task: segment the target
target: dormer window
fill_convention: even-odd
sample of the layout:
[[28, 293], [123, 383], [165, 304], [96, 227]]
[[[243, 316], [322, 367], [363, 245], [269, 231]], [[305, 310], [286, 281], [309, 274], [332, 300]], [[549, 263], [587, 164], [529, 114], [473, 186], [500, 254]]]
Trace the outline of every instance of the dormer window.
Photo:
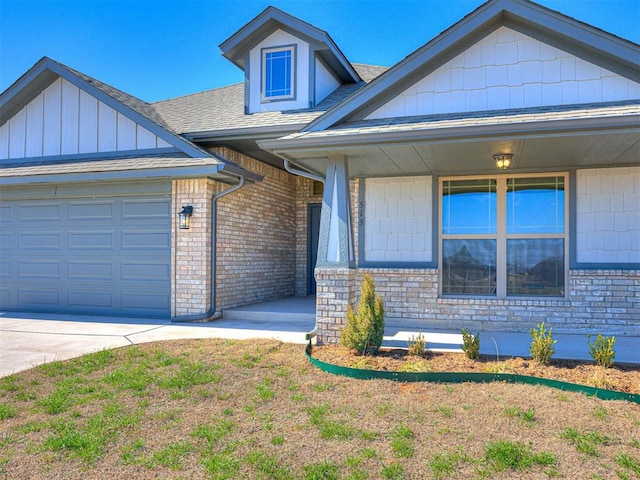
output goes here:
[[295, 99], [295, 63], [296, 45], [294, 45], [262, 49], [262, 101], [265, 102]]

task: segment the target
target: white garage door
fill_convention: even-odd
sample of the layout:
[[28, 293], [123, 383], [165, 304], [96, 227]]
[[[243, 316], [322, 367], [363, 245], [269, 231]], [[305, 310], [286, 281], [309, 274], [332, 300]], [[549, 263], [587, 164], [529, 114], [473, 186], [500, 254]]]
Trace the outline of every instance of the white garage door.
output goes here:
[[0, 204], [0, 307], [5, 310], [43, 312], [61, 312], [104, 315], [170, 317], [171, 261], [171, 199], [169, 193], [135, 194], [112, 193], [100, 196], [87, 196], [85, 187], [83, 192], [65, 191], [65, 198], [52, 197], [11, 200], [3, 199]]

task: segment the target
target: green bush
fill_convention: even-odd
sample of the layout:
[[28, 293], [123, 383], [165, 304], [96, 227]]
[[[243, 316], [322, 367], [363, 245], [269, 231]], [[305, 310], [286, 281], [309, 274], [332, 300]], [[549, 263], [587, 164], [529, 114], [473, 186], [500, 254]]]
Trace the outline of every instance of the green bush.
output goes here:
[[471, 334], [468, 329], [464, 328], [462, 331], [463, 342], [462, 349], [463, 351], [469, 359], [477, 359], [479, 354], [480, 345], [480, 341], [479, 332], [475, 335]]
[[530, 349], [531, 356], [539, 363], [543, 365], [546, 365], [550, 363], [551, 358], [555, 352], [554, 345], [558, 342], [552, 338], [552, 330], [550, 327], [547, 333], [544, 322], [537, 325], [537, 330], [533, 329], [530, 331], [532, 338]]
[[421, 357], [426, 355], [427, 351], [427, 343], [425, 338], [420, 331], [417, 336], [412, 335], [408, 340], [408, 352], [410, 355], [419, 356]]
[[340, 330], [341, 342], [344, 346], [354, 349], [361, 354], [376, 354], [382, 343], [384, 331], [384, 305], [381, 297], [375, 295], [375, 288], [373, 279], [368, 275], [364, 275], [361, 290], [361, 299], [356, 313], [349, 305], [347, 313], [346, 326]]
[[614, 347], [616, 340], [615, 336], [610, 337], [606, 337], [598, 333], [593, 343], [591, 340], [592, 335], [587, 335], [587, 339], [590, 353], [596, 364], [608, 368], [614, 365], [615, 355]]

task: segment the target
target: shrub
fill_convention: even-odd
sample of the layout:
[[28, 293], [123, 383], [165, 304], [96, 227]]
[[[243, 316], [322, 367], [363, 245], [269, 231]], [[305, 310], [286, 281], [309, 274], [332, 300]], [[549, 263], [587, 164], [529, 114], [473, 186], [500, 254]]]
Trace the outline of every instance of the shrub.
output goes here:
[[547, 333], [544, 322], [537, 325], [537, 330], [532, 328], [531, 332], [532, 340], [530, 348], [530, 353], [534, 360], [543, 365], [548, 365], [555, 351], [554, 345], [558, 342], [552, 338], [552, 330], [550, 327]]
[[591, 341], [591, 335], [587, 335], [587, 339], [590, 353], [596, 364], [608, 368], [614, 365], [615, 355], [614, 347], [616, 340], [615, 336], [610, 337], [606, 337], [598, 333], [593, 343]]
[[427, 351], [426, 347], [427, 343], [425, 338], [421, 332], [416, 336], [412, 335], [409, 339], [407, 343], [408, 343], [408, 352], [410, 355], [419, 356], [421, 357], [426, 355]]
[[479, 354], [480, 343], [479, 332], [475, 335], [471, 334], [468, 329], [464, 328], [462, 331], [463, 342], [462, 349], [463, 351], [469, 359], [477, 359]]
[[373, 280], [370, 275], [364, 275], [362, 285], [360, 302], [356, 313], [349, 305], [347, 313], [346, 326], [340, 331], [341, 343], [348, 348], [353, 348], [361, 354], [376, 354], [382, 343], [384, 331], [384, 305], [381, 297], [375, 295], [375, 288]]

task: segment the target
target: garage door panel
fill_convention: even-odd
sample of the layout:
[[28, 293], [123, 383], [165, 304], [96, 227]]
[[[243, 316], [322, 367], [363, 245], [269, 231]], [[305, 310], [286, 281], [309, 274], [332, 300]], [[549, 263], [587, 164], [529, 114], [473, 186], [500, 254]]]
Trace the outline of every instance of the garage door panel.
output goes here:
[[116, 306], [114, 303], [114, 296], [112, 293], [86, 290], [69, 290], [69, 308], [80, 307], [86, 308], [90, 307], [112, 309]]
[[160, 281], [164, 282], [170, 279], [170, 268], [169, 264], [134, 261], [127, 262], [122, 262], [121, 271], [121, 279], [124, 281]]
[[35, 278], [35, 279], [42, 278], [46, 278], [49, 280], [60, 280], [62, 277], [62, 266], [60, 261], [52, 260], [38, 260], [35, 259], [31, 260], [20, 260], [18, 264], [18, 276], [20, 279]]
[[20, 208], [18, 220], [22, 223], [28, 223], [34, 221], [42, 221], [50, 223], [56, 221], [60, 221], [62, 217], [62, 205], [58, 203], [41, 203], [37, 204], [23, 204]]
[[108, 261], [83, 261], [73, 260], [68, 262], [68, 278], [72, 280], [82, 279], [87, 280], [114, 280], [114, 266], [112, 262]]
[[90, 314], [169, 317], [171, 309], [171, 221], [173, 216], [170, 195], [166, 193], [146, 195], [141, 192], [120, 197], [114, 191], [113, 195], [95, 198], [75, 194], [67, 187], [68, 198], [17, 199], [0, 202], [0, 279], [0, 308], [14, 310]]
[[77, 220], [87, 221], [88, 220], [92, 221], [101, 220], [101, 221], [114, 219], [114, 201], [102, 202], [97, 202], [72, 202], [69, 204], [68, 217], [70, 221]]
[[143, 218], [147, 221], [155, 219], [163, 219], [170, 215], [169, 206], [166, 202], [156, 201], [147, 201], [136, 200], [132, 201], [122, 201], [122, 219], [138, 219]]
[[115, 242], [114, 233], [111, 231], [106, 231], [70, 231], [68, 234], [68, 246], [69, 250], [79, 249], [80, 250], [84, 250], [100, 248], [106, 248], [111, 249], [115, 248]]
[[171, 236], [169, 232], [163, 231], [123, 231], [121, 247], [123, 250], [130, 249], [165, 249], [170, 246]]
[[61, 296], [61, 292], [47, 288], [19, 288], [17, 297], [18, 304], [27, 307], [40, 307], [45, 306], [57, 308], [62, 307]]
[[61, 232], [53, 231], [34, 231], [32, 232], [20, 233], [18, 237], [18, 249], [37, 250], [56, 249], [60, 249], [61, 245], [62, 245]]

